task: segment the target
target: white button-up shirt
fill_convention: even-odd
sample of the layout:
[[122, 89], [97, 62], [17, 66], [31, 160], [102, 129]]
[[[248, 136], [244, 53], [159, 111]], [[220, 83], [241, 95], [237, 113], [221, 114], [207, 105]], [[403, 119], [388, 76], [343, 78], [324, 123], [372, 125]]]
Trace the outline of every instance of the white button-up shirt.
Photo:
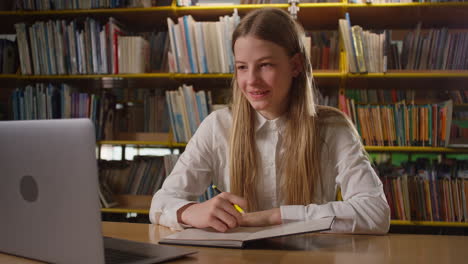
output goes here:
[[[329, 216], [337, 216], [331, 232], [362, 233], [386, 233], [389, 227], [390, 217], [390, 210], [384, 194], [382, 184], [366, 157], [361, 150], [361, 142], [354, 135], [349, 127], [339, 118], [331, 117], [321, 123], [321, 137], [324, 142], [321, 152], [320, 184], [316, 184], [314, 191], [314, 204], [304, 205], [283, 205], [280, 186], [282, 173], [280, 166], [284, 151], [282, 134], [285, 127], [284, 116], [270, 121], [257, 113], [255, 136], [259, 157], [259, 179], [256, 187], [259, 209], [264, 210], [280, 207], [282, 222], [319, 218]], [[230, 191], [229, 166], [229, 139], [232, 123], [232, 115], [229, 109], [225, 108], [212, 113], [202, 122], [160, 190], [156, 192], [152, 200], [150, 215], [151, 222], [177, 229], [184, 228], [177, 222], [177, 210], [183, 206], [196, 200], [212, 182], [224, 191]], [[344, 201], [336, 201], [336, 194], [339, 187]]]

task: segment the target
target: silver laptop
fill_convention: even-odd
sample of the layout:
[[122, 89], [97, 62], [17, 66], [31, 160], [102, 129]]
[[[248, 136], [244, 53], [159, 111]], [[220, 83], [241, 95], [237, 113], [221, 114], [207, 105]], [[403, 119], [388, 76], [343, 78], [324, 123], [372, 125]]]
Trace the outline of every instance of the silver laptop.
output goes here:
[[55, 263], [112, 263], [111, 258], [116, 258], [116, 263], [155, 263], [191, 254], [196, 252], [181, 248], [102, 237], [100, 209], [98, 191], [98, 182], [94, 126], [89, 119], [69, 119], [67, 120], [11, 121], [0, 122], [0, 252]]

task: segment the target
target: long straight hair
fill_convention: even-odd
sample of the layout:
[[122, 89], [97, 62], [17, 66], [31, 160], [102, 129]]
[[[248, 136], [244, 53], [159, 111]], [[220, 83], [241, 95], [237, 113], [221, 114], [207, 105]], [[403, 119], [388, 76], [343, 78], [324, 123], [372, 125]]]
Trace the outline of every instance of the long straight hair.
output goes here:
[[[280, 165], [283, 175], [280, 185], [281, 185], [282, 204], [309, 204], [313, 202], [314, 190], [321, 187], [319, 174], [320, 170], [319, 156], [322, 144], [319, 129], [319, 116], [326, 116], [331, 115], [344, 117], [342, 113], [329, 107], [318, 107], [315, 103], [315, 88], [312, 77], [312, 68], [302, 40], [304, 32], [301, 26], [292, 19], [288, 13], [280, 9], [270, 8], [262, 8], [251, 12], [244, 17], [234, 31], [232, 41], [232, 50], [237, 39], [249, 35], [281, 46], [289, 57], [299, 54], [302, 70], [299, 75], [293, 78], [289, 95], [289, 103], [285, 114], [286, 118], [286, 126], [284, 136], [285, 151]], [[233, 117], [233, 121], [230, 139], [230, 178], [231, 192], [245, 198], [248, 203], [248, 210], [254, 211], [258, 209], [257, 198], [255, 188], [259, 176], [258, 163], [258, 156], [255, 141], [255, 112], [239, 88], [236, 80], [237, 76], [235, 72], [232, 82], [232, 98], [231, 109]]]

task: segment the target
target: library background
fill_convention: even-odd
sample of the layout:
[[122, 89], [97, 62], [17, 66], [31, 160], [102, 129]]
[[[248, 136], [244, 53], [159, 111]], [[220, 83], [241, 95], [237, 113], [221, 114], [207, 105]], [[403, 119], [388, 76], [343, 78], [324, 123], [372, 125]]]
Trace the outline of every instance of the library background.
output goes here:
[[[466, 235], [468, 227], [468, 3], [457, 1], [349, 1], [291, 1], [127, 0], [13, 0], [0, 3], [0, 120], [18, 120], [89, 117], [95, 123], [103, 220], [138, 222], [147, 222], [152, 194], [158, 189], [202, 120], [212, 111], [226, 106], [230, 93], [229, 89], [234, 67], [230, 41], [232, 31], [242, 16], [254, 9], [272, 6], [289, 11], [305, 28], [306, 34], [303, 39], [313, 64], [313, 75], [320, 93], [319, 103], [339, 108], [354, 122], [381, 178], [392, 213], [391, 232]], [[201, 201], [212, 197], [213, 191], [208, 188]]]

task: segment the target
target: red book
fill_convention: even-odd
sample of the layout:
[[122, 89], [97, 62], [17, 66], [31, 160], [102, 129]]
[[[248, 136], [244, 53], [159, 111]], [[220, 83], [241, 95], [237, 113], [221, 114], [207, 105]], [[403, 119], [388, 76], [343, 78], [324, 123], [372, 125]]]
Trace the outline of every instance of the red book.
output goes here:
[[322, 62], [321, 69], [325, 70], [328, 69], [329, 69], [329, 62], [330, 48], [328, 47], [324, 47], [322, 50]]

